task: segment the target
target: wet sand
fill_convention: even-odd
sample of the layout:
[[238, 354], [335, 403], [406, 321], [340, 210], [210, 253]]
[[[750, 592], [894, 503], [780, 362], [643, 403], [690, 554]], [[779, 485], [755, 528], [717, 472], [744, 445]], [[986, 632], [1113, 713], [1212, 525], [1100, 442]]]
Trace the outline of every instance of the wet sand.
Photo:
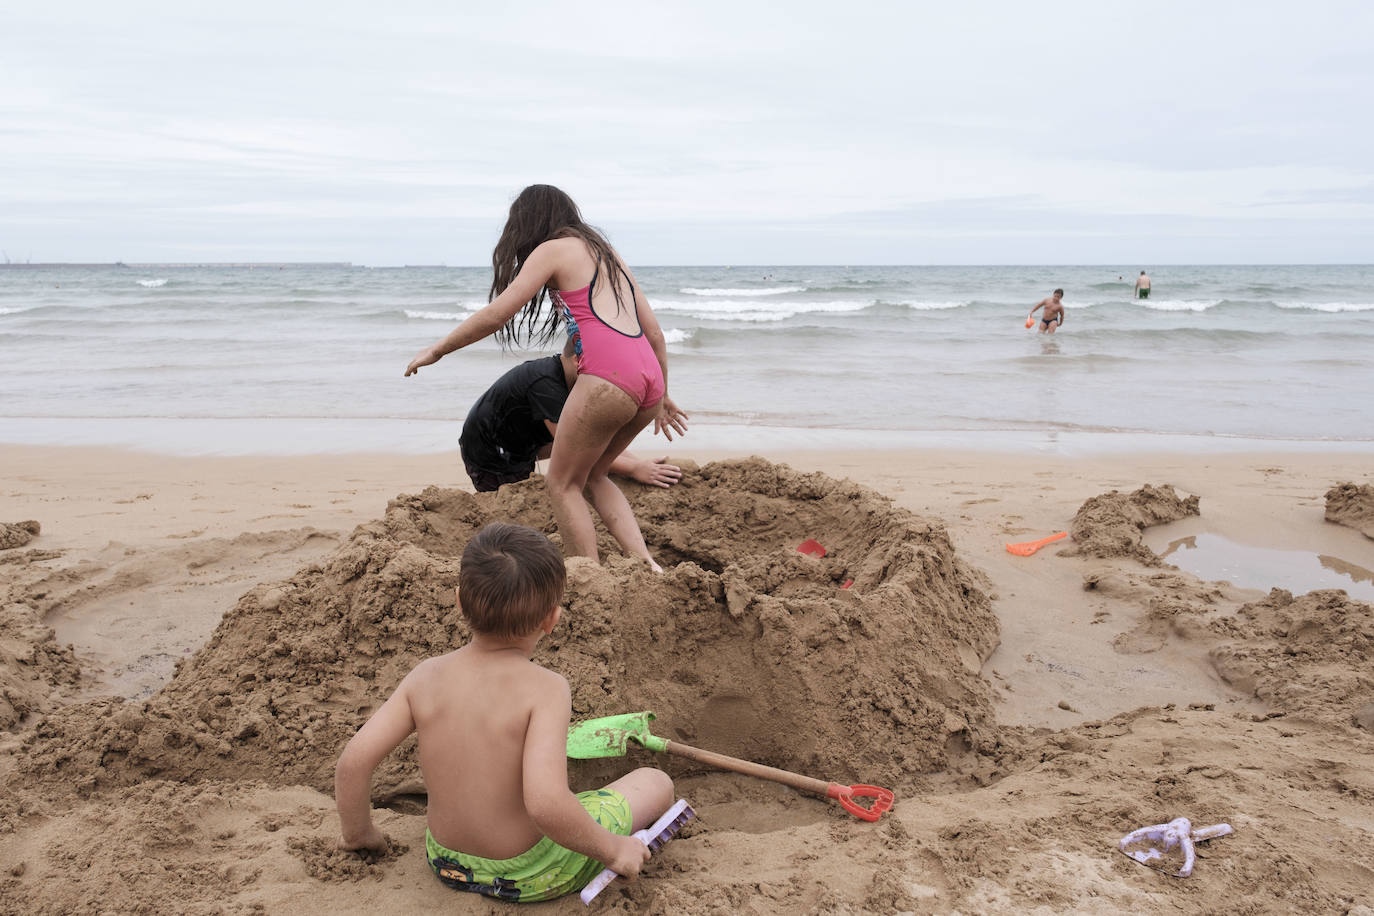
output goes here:
[[[625, 624], [621, 596], [634, 595], [651, 664], [623, 671], [565, 662], [588, 715], [646, 703], [701, 744], [848, 781], [887, 781], [899, 790], [899, 806], [878, 825], [861, 824], [822, 802], [733, 776], [678, 767], [679, 791], [699, 808], [701, 820], [611, 906], [653, 912], [986, 912], [1204, 909], [1223, 898], [1249, 911], [1370, 906], [1374, 875], [1362, 861], [1374, 812], [1371, 733], [1357, 722], [1372, 700], [1369, 606], [1326, 592], [1304, 598], [1200, 580], [1145, 555], [1073, 556], [1070, 542], [1017, 558], [1002, 546], [1068, 529], [1087, 499], [1152, 483], [1199, 497], [1201, 514], [1142, 532], [1147, 551], [1176, 526], [1253, 548], [1300, 551], [1374, 569], [1374, 540], [1324, 519], [1323, 493], [1340, 481], [1367, 482], [1368, 455], [1329, 453], [1133, 453], [1064, 458], [1011, 452], [798, 450], [775, 456], [798, 474], [675, 445], [666, 451], [696, 464], [678, 492], [632, 492], [651, 543], [677, 566], [662, 584], [625, 561], [573, 572], [570, 608], [614, 631]], [[41, 535], [1, 554], [0, 676], [8, 710], [0, 760], [8, 801], [0, 815], [0, 900], [5, 911], [279, 912], [373, 912], [440, 906], [485, 913], [494, 905], [445, 890], [426, 873], [420, 786], [401, 758], [379, 778], [380, 824], [406, 850], [374, 865], [327, 850], [336, 826], [325, 779], [340, 741], [411, 660], [457, 634], [403, 622], [413, 610], [445, 614], [439, 595], [466, 527], [487, 516], [547, 522], [537, 484], [474, 501], [453, 455], [175, 458], [104, 449], [10, 446], [0, 449], [0, 521], [39, 520]], [[1233, 823], [1237, 835], [1210, 843], [1192, 878], [1178, 881], [1125, 860], [1113, 845], [1129, 829], [1178, 817]], [[361, 665], [323, 622], [329, 605], [372, 606], [398, 636]], [[832, 556], [816, 564], [784, 548], [804, 535], [831, 542]], [[570, 625], [560, 655], [594, 650], [606, 636]], [[92, 858], [91, 840], [139, 855]], [[725, 644], [703, 635], [731, 625], [746, 628]], [[273, 679], [321, 694], [269, 693]], [[405, 598], [388, 576], [401, 570], [416, 590]], [[807, 715], [825, 727], [798, 742]], [[840, 578], [854, 578], [856, 595], [839, 595]]]

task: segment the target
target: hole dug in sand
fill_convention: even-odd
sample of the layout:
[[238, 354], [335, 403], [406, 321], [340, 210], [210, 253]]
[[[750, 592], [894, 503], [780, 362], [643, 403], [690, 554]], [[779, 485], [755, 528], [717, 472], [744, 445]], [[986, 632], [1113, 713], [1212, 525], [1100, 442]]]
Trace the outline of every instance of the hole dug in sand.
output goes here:
[[[910, 787], [918, 775], [951, 767], [972, 770], [997, 742], [987, 685], [969, 662], [987, 658], [997, 642], [997, 624], [978, 573], [957, 560], [943, 525], [913, 515], [863, 486], [752, 459], [706, 465], [669, 491], [631, 488], [630, 497], [655, 556], [675, 563], [659, 576], [642, 563], [611, 555], [603, 566], [571, 559], [563, 624], [541, 644], [536, 660], [569, 678], [576, 718], [653, 709], [664, 737], [832, 780]], [[55, 712], [30, 738], [22, 763], [28, 785], [90, 789], [156, 777], [177, 780], [256, 780], [332, 791], [333, 767], [341, 746], [417, 662], [461, 645], [470, 635], [452, 599], [461, 550], [473, 533], [492, 520], [510, 520], [554, 531], [542, 486], [532, 481], [488, 495], [433, 488], [391, 501], [384, 518], [363, 525], [323, 563], [307, 566], [286, 582], [255, 587], [226, 615], [214, 635], [146, 704], [99, 700]], [[373, 783], [377, 801], [421, 792], [411, 741], [386, 761]], [[589, 761], [574, 768], [574, 781], [585, 784], [648, 759], [638, 750], [626, 761]], [[831, 551], [823, 560], [801, 555], [794, 546], [807, 537], [818, 538]], [[676, 775], [700, 771], [670, 757], [654, 761]]]

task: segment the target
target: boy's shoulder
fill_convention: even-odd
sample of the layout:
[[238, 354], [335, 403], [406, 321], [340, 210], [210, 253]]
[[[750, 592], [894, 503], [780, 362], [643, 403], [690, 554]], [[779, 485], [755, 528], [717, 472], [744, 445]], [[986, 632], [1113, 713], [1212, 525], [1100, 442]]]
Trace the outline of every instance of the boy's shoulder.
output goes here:
[[570, 689], [567, 679], [562, 675], [531, 660], [529, 663], [530, 675], [531, 680], [537, 680], [541, 683], [560, 687], [565, 690]]
[[[474, 669], [494, 673], [497, 669], [491, 667], [491, 661], [483, 662], [469, 652], [466, 646], [440, 656], [432, 656], [418, 663], [410, 674], [413, 680], [425, 680], [433, 678], [445, 678], [455, 673]], [[568, 690], [568, 682], [564, 676], [529, 659], [509, 659], [498, 664], [499, 668], [525, 681], [547, 687], [561, 686]]]

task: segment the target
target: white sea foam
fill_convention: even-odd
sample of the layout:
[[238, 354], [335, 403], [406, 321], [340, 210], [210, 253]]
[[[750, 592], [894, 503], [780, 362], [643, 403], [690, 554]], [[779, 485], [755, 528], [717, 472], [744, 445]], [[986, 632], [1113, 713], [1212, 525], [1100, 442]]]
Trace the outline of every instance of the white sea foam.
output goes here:
[[1331, 313], [1344, 312], [1360, 312], [1374, 310], [1374, 303], [1366, 302], [1362, 303], [1342, 302], [1299, 302], [1276, 302], [1279, 308], [1295, 310], [1311, 310]]
[[164, 286], [169, 281], [168, 278], [159, 278], [157, 279], [148, 279], [135, 281], [141, 286], [147, 288], [156, 288]]
[[861, 311], [871, 306], [873, 302], [851, 300], [818, 302], [810, 301], [763, 302], [750, 300], [724, 299], [706, 299], [699, 301], [660, 300], [655, 306], [656, 310], [678, 313], [684, 313], [701, 320], [758, 321], [781, 321], [798, 314], [819, 313], [845, 313]]
[[690, 339], [694, 336], [694, 330], [690, 329], [682, 329], [671, 328], [663, 330], [664, 341], [668, 344], [674, 344], [683, 343]]
[[914, 310], [944, 310], [965, 307], [970, 303], [957, 301], [918, 301], [916, 302], [910, 302], [900, 303], [901, 305]]
[[1150, 310], [1167, 311], [1185, 311], [1202, 312], [1217, 305], [1223, 300], [1217, 299], [1210, 299], [1206, 300], [1131, 300], [1134, 304]]
[[29, 308], [12, 308], [0, 307], [0, 315], [20, 313], [30, 310]]
[[806, 291], [806, 287], [773, 287], [769, 288], [742, 289], [738, 288], [683, 288], [678, 291], [689, 295], [723, 297], [755, 297], [779, 295]]
[[469, 316], [472, 312], [444, 312], [421, 310], [414, 310], [406, 309], [405, 314], [408, 318], [430, 320], [455, 321], [460, 321]]

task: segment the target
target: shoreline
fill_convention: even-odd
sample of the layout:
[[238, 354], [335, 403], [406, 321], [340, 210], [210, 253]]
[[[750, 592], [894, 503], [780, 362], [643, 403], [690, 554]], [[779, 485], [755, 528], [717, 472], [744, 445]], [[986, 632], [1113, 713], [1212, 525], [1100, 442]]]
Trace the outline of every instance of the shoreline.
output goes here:
[[[463, 420], [320, 418], [165, 418], [5, 417], [0, 432], [0, 448], [104, 448], [183, 457], [398, 455], [416, 456], [456, 454]], [[639, 452], [684, 451], [741, 454], [770, 452], [963, 450], [981, 453], [1019, 453], [1071, 457], [1126, 453], [1237, 454], [1252, 452], [1324, 454], [1374, 454], [1374, 439], [1312, 439], [1093, 430], [874, 429], [831, 427], [795, 427], [697, 423], [670, 444], [647, 429], [630, 446]]]

